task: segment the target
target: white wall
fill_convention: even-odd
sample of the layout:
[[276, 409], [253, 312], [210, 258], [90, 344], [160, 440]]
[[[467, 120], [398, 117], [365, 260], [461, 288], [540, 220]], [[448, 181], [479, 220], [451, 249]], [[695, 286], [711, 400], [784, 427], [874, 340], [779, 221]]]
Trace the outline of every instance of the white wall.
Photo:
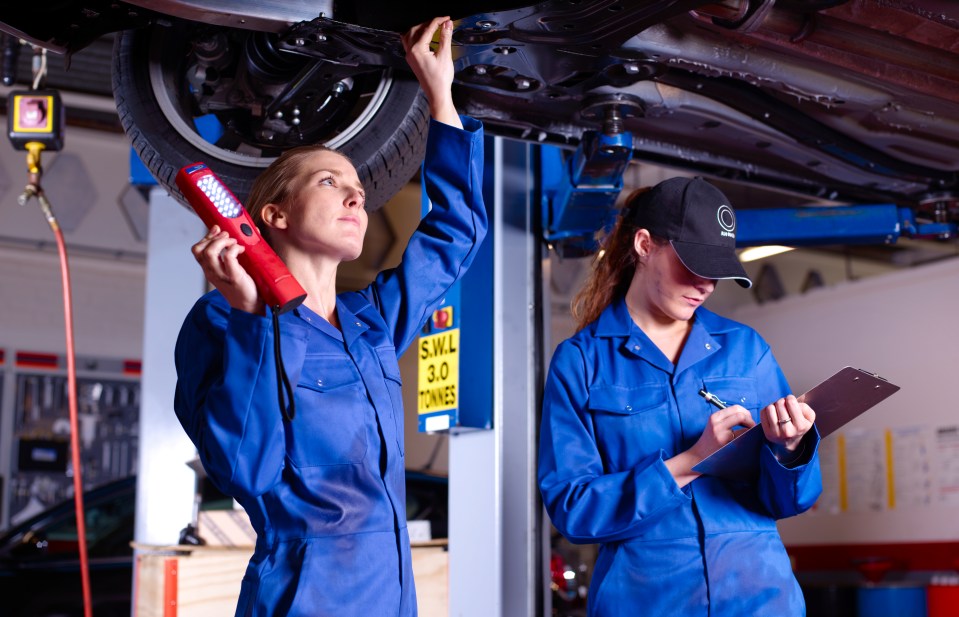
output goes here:
[[[70, 260], [75, 346], [78, 355], [139, 359], [141, 354], [143, 314], [144, 271], [143, 264], [74, 256]], [[0, 346], [10, 350], [22, 350], [61, 353], [65, 352], [64, 313], [60, 263], [57, 254], [0, 246], [0, 335]], [[67, 239], [68, 257], [71, 249]]]
[[[780, 524], [785, 542], [795, 544], [861, 543], [951, 540], [959, 539], [959, 452], [955, 430], [959, 424], [953, 392], [959, 360], [959, 336], [953, 316], [959, 303], [959, 259], [842, 284], [759, 306], [743, 306], [729, 315], [753, 326], [768, 340], [795, 392], [802, 393], [846, 364], [876, 373], [902, 387], [900, 391], [823, 441], [823, 473], [827, 489], [816, 510]], [[845, 483], [839, 478], [838, 444], [840, 434], [845, 442]], [[844, 486], [845, 506], [841, 508], [839, 486]]]

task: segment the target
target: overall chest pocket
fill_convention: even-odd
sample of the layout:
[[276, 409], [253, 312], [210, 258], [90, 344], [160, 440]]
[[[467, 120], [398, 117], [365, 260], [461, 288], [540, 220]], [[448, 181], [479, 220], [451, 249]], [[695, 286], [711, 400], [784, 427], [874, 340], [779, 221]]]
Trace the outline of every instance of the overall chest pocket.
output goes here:
[[611, 471], [631, 468], [647, 455], [660, 449], [671, 450], [674, 442], [671, 407], [665, 383], [651, 383], [628, 387], [599, 384], [589, 387], [588, 408], [594, 422], [597, 444]]
[[754, 419], [759, 422], [759, 409], [775, 401], [759, 401], [756, 379], [750, 377], [728, 376], [703, 377], [703, 383], [706, 390], [715, 395], [729, 406], [739, 405], [750, 411]]
[[396, 432], [396, 442], [401, 456], [405, 455], [404, 414], [404, 410], [402, 394], [402, 379], [394, 347], [376, 348], [376, 353], [380, 364], [391, 403], [394, 428]]
[[363, 382], [353, 362], [347, 357], [340, 355], [325, 356], [308, 356], [304, 363], [296, 393], [297, 409], [296, 417], [287, 426], [290, 447], [288, 455], [296, 467], [307, 467], [358, 463], [364, 459], [368, 446], [368, 430], [371, 425], [372, 413]]

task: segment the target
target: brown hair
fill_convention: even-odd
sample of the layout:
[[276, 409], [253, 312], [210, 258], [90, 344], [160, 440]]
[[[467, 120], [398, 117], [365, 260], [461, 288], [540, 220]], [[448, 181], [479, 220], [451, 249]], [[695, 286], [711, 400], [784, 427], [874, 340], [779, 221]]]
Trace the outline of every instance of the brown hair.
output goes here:
[[303, 162], [314, 154], [320, 152], [333, 152], [349, 160], [349, 158], [333, 149], [323, 145], [316, 144], [297, 147], [284, 152], [275, 160], [255, 180], [247, 202], [247, 211], [265, 239], [270, 243], [269, 231], [263, 220], [263, 210], [266, 205], [271, 203], [286, 207], [292, 204], [293, 198], [300, 187], [298, 182]]
[[[578, 332], [597, 319], [606, 307], [619, 297], [625, 296], [639, 262], [633, 246], [634, 237], [640, 227], [631, 221], [632, 208], [639, 196], [648, 191], [650, 187], [643, 187], [633, 191], [627, 198], [614, 227], [601, 241], [600, 250], [595, 258], [592, 270], [583, 288], [576, 294], [571, 303], [571, 311], [577, 325]], [[666, 240], [653, 236], [653, 243], [658, 246], [666, 244]]]

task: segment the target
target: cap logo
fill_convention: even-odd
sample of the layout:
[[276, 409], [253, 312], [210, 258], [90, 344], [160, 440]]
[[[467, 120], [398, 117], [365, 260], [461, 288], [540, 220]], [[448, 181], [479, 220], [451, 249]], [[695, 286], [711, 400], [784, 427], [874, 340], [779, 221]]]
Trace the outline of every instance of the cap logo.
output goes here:
[[735, 232], [736, 224], [734, 211], [727, 204], [722, 204], [717, 211], [717, 220], [722, 230], [721, 236], [735, 238]]

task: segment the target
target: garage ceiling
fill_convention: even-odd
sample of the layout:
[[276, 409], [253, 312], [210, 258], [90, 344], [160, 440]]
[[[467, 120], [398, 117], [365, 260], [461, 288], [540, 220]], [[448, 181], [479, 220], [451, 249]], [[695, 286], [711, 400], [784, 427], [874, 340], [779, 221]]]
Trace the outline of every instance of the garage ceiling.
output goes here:
[[[68, 105], [68, 124], [115, 132], [122, 132], [115, 112], [107, 102], [112, 102], [111, 68], [113, 61], [113, 34], [97, 38], [92, 44], [73, 55], [67, 64], [65, 57], [52, 53], [48, 55], [48, 71], [46, 86], [66, 92], [89, 96], [101, 102], [96, 105]], [[898, 246], [837, 247], [822, 247], [818, 250], [882, 261], [898, 267], [906, 267], [953, 255], [956, 249], [952, 243], [928, 240], [901, 241]], [[738, 207], [780, 207], [801, 205], [809, 202], [808, 196], [773, 192], [744, 183], [719, 179], [717, 183]], [[31, 79], [31, 55], [26, 47], [19, 57], [17, 84], [27, 86]], [[947, 72], [946, 78], [959, 79], [959, 75], [951, 75], [951, 68], [942, 66], [929, 66], [930, 79], [934, 81], [940, 73]], [[749, 41], [747, 33], [742, 35], [739, 45], [747, 45]], [[883, 70], [877, 61], [874, 67], [876, 73]], [[959, 40], [944, 44], [959, 47]]]

